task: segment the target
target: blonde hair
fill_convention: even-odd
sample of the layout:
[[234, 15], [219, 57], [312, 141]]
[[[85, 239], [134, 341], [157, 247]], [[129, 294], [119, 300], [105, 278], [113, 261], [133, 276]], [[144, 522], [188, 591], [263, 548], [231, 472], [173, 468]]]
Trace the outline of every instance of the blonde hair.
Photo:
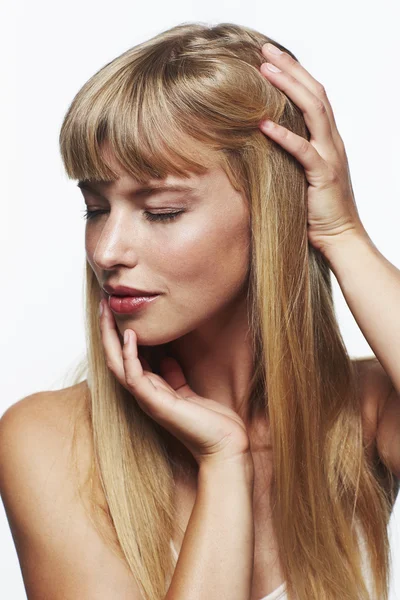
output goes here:
[[[117, 177], [100, 152], [106, 140], [120, 163], [140, 182], [173, 174], [184, 177], [191, 171], [202, 174], [211, 165], [220, 164], [234, 187], [245, 194], [251, 213], [251, 258], [249, 285], [249, 317], [255, 361], [248, 418], [264, 414], [269, 418], [273, 451], [272, 518], [289, 599], [310, 600], [371, 600], [362, 571], [362, 558], [355, 523], [362, 527], [375, 587], [373, 598], [388, 599], [390, 552], [387, 528], [397, 491], [388, 465], [368, 459], [363, 433], [357, 376], [341, 336], [334, 309], [329, 266], [323, 256], [309, 244], [307, 236], [306, 179], [302, 165], [258, 129], [259, 120], [268, 117], [306, 139], [311, 139], [302, 112], [290, 99], [261, 75], [259, 67], [264, 60], [260, 47], [269, 40], [297, 60], [287, 48], [251, 28], [229, 23], [214, 25], [186, 23], [174, 27], [126, 51], [94, 74], [76, 95], [67, 112], [60, 133], [60, 150], [69, 178], [114, 181]], [[107, 505], [99, 509], [116, 532], [115, 552], [127, 563], [146, 600], [163, 599], [175, 564], [169, 547], [175, 521], [173, 470], [159, 425], [141, 410], [130, 393], [118, 382], [106, 365], [98, 322], [99, 284], [90, 265], [86, 263], [87, 366], [90, 383], [87, 414], [92, 430], [94, 454], [92, 473], [99, 477]]]

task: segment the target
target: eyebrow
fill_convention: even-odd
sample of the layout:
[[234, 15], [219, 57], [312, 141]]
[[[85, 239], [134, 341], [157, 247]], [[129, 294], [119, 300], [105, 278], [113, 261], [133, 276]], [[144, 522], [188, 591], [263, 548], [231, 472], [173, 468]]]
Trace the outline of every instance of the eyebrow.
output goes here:
[[[151, 194], [158, 194], [166, 192], [174, 191], [178, 192], [183, 191], [189, 191], [193, 192], [194, 188], [190, 186], [181, 185], [177, 184], [165, 184], [156, 186], [155, 185], [149, 186], [151, 185], [142, 186], [130, 192], [129, 195], [138, 197], [147, 196]], [[105, 185], [105, 182], [101, 182], [94, 184], [86, 180], [82, 180], [77, 183], [77, 187], [78, 187], [82, 190], [87, 190], [97, 195], [101, 195], [99, 191], [94, 187], [97, 185]]]

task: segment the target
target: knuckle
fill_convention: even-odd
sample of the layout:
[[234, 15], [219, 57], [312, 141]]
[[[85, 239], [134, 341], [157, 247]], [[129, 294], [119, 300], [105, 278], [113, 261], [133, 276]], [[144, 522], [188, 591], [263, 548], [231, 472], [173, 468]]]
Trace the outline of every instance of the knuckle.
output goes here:
[[136, 382], [137, 384], [137, 379], [130, 371], [125, 368], [125, 381], [127, 386], [131, 388], [133, 388], [137, 387]]
[[284, 140], [290, 137], [292, 133], [287, 129], [283, 127], [279, 129], [279, 133], [282, 139]]
[[327, 188], [331, 188], [331, 187], [336, 185], [339, 181], [339, 176], [336, 171], [331, 168], [328, 168], [325, 174], [324, 179], [325, 183], [323, 187]]
[[328, 173], [328, 179], [331, 184], [334, 185], [339, 183], [340, 178], [338, 174], [335, 170], [330, 169]]
[[314, 101], [313, 99], [313, 108], [317, 113], [322, 114], [322, 115], [326, 113], [326, 108], [324, 103], [320, 98], [316, 97]]
[[343, 140], [339, 134], [335, 134], [334, 137], [335, 143], [338, 150], [342, 157], [346, 155], [345, 146]]
[[135, 378], [136, 377], [132, 376], [129, 372], [125, 374], [125, 380], [128, 387], [132, 388], [136, 387], [135, 384]]
[[316, 89], [316, 93], [317, 97], [324, 99], [327, 97], [326, 89], [325, 89], [324, 85], [319, 82], [317, 82]]
[[299, 150], [298, 150], [300, 154], [305, 155], [310, 149], [310, 145], [308, 141], [302, 138], [302, 139], [299, 144]]

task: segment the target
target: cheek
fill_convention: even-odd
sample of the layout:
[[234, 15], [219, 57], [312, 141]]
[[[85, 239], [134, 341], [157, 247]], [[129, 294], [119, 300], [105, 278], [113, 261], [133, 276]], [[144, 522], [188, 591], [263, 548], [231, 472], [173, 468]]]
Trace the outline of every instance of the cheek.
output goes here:
[[219, 222], [215, 219], [210, 226], [210, 220], [190, 228], [185, 228], [175, 236], [164, 250], [164, 259], [170, 278], [170, 284], [182, 283], [182, 291], [192, 284], [197, 288], [201, 287], [203, 293], [209, 292], [214, 294], [218, 289], [223, 293], [231, 289], [233, 293], [246, 277], [250, 258], [249, 251], [250, 229], [246, 222], [232, 219], [228, 222], [222, 218]]
[[93, 260], [93, 257], [95, 249], [95, 243], [94, 236], [90, 236], [87, 232], [85, 235], [85, 249], [87, 261], [88, 261], [94, 272], [96, 272], [96, 266]]
[[[144, 268], [155, 275], [158, 271], [161, 281], [164, 280], [171, 293], [176, 292], [175, 286], [179, 287], [179, 297], [184, 301], [192, 297], [191, 292], [201, 289], [203, 300], [208, 294], [214, 298], [218, 295], [234, 294], [240, 286], [247, 273], [250, 258], [249, 249], [250, 229], [245, 215], [214, 214], [212, 219], [208, 216], [201, 220], [196, 216], [196, 221], [189, 226], [187, 222], [174, 226], [165, 225], [165, 234], [160, 231], [158, 236], [154, 233], [141, 250], [137, 250], [137, 258]], [[98, 239], [94, 231], [87, 230], [85, 234], [85, 248], [87, 260], [95, 273], [99, 275], [100, 269], [93, 260]]]

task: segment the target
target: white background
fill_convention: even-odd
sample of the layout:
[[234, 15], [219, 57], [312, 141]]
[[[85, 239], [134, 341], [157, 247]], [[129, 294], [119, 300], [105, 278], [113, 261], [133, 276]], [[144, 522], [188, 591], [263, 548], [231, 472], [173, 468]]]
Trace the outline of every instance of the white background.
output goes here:
[[[327, 2], [287, 0], [283, 2], [191, 1], [144, 2], [85, 0], [19, 2], [15, 0], [5, 0], [0, 9], [1, 141], [0, 145], [1, 193], [1, 224], [0, 247], [2, 259], [1, 290], [1, 364], [0, 415], [16, 401], [34, 392], [64, 387], [62, 378], [67, 369], [75, 365], [84, 353], [83, 306], [82, 288], [84, 261], [84, 237], [83, 200], [74, 182], [67, 180], [59, 155], [58, 136], [63, 117], [75, 94], [94, 72], [127, 49], [174, 25], [191, 21], [213, 24], [231, 22], [255, 28], [285, 45], [326, 89], [334, 111], [338, 127], [346, 146], [359, 213], [370, 236], [383, 255], [400, 268], [399, 229], [399, 137], [399, 5], [395, 2]], [[0, 502], [0, 596], [5, 599], [21, 600], [26, 598], [16, 552], [3, 508]], [[351, 357], [371, 355], [372, 351], [349, 310], [333, 275], [338, 321]], [[390, 525], [394, 571], [400, 563], [400, 509], [398, 501]], [[392, 579], [390, 600], [400, 599], [400, 578]]]

